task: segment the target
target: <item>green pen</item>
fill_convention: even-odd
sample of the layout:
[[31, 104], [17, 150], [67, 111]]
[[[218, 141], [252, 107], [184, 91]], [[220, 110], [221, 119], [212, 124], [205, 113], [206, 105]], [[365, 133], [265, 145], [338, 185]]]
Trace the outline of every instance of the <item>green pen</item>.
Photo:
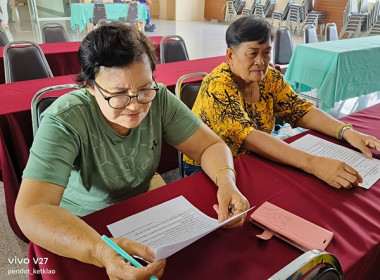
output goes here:
[[[105, 242], [113, 249], [135, 267], [144, 267], [130, 255], [126, 252], [120, 247], [105, 235], [102, 235], [101, 239]], [[153, 280], [158, 280], [158, 278], [154, 276], [151, 276], [150, 279]]]

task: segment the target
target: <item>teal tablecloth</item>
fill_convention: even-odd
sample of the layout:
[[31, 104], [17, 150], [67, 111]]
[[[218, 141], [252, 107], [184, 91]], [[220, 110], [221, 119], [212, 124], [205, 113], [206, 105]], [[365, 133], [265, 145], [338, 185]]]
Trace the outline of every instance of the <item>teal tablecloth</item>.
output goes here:
[[348, 99], [380, 90], [380, 36], [372, 36], [370, 37], [365, 37], [300, 45], [297, 45], [287, 69], [284, 77], [291, 85], [296, 90], [300, 84], [302, 89], [305, 86], [318, 89], [318, 96], [322, 102], [321, 109], [327, 111], [335, 106], [335, 102]]
[[[94, 10], [94, 4], [74, 3], [71, 6], [71, 29], [75, 30], [76, 26], [79, 25], [79, 32], [82, 32], [86, 24], [89, 23], [93, 16]], [[106, 15], [107, 19], [115, 20], [119, 20], [120, 17], [126, 17], [129, 5], [128, 3], [104, 3], [105, 5]], [[138, 18], [142, 20], [147, 20], [147, 12], [145, 4], [138, 4]]]

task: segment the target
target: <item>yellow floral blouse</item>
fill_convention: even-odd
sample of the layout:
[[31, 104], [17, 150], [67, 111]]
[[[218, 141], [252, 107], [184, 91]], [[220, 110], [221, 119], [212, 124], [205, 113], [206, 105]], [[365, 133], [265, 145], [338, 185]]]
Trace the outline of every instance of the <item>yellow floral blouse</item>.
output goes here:
[[[247, 102], [238, 88], [228, 64], [223, 62], [204, 78], [192, 111], [208, 126], [227, 143], [231, 150], [234, 158], [247, 152], [246, 148], [243, 144], [245, 138], [255, 129], [269, 133], [271, 133], [275, 124], [275, 116], [278, 116], [293, 127], [301, 117], [313, 107], [312, 103], [298, 97], [291, 87], [283, 78], [279, 71], [270, 66], [264, 79], [259, 82], [260, 94], [260, 101], [253, 103]], [[184, 161], [193, 165], [200, 165], [196, 162], [185, 155]]]

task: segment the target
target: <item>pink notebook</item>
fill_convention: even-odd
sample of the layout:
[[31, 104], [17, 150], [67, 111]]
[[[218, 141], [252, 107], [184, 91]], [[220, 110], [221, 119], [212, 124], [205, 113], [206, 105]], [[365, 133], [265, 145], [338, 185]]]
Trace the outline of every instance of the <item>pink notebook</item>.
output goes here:
[[251, 222], [264, 229], [264, 232], [260, 235], [256, 236], [267, 241], [274, 235], [302, 250], [306, 252], [312, 249], [317, 249], [324, 250], [328, 245], [333, 237], [333, 233], [323, 228], [300, 217], [291, 213], [268, 202], [265, 202], [251, 214]]

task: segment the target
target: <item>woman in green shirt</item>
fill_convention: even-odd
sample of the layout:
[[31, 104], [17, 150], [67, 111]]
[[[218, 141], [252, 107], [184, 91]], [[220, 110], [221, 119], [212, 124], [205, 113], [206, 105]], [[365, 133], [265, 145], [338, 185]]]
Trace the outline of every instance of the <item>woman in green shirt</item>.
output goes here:
[[[83, 88], [67, 94], [57, 99], [42, 115], [40, 125], [34, 140], [15, 207], [16, 219], [22, 231], [34, 243], [57, 254], [101, 267], [105, 267], [110, 279], [148, 279], [150, 275], [162, 276], [166, 261], [153, 262], [144, 268], [135, 268], [126, 263], [107, 245], [103, 242], [97, 232], [78, 217], [85, 215], [147, 191], [160, 159], [162, 136], [170, 144], [201, 162], [205, 172], [218, 184], [216, 211], [220, 222], [228, 218], [230, 205], [236, 209], [235, 215], [248, 208], [249, 203], [236, 187], [231, 153], [225, 143], [197, 118], [163, 85], [157, 84], [153, 76], [156, 64], [155, 48], [144, 35], [134, 27], [112, 24], [99, 27], [87, 35], [81, 44], [78, 55], [81, 68], [78, 81], [83, 84]], [[154, 261], [154, 252], [146, 246], [125, 238], [119, 238], [113, 240], [132, 255], [137, 255], [148, 261]], [[241, 217], [227, 227], [241, 226], [245, 217]]]

